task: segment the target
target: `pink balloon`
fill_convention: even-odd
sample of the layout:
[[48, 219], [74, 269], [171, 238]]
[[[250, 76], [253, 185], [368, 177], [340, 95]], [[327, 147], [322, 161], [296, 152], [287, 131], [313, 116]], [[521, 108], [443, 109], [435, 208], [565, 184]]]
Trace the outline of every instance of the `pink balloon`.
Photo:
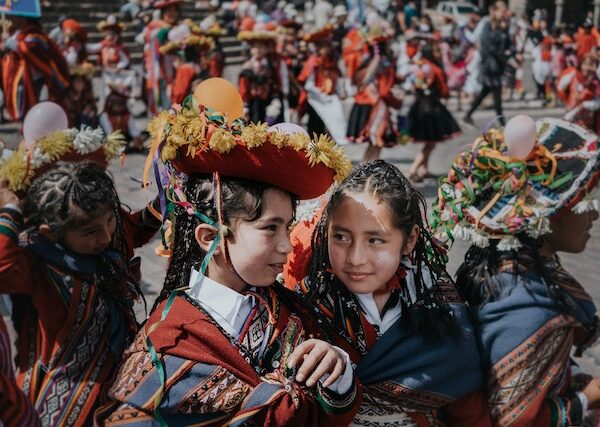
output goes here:
[[524, 115], [518, 115], [508, 121], [504, 129], [504, 139], [509, 156], [518, 159], [525, 159], [535, 146], [537, 135], [535, 122], [531, 117]]
[[305, 135], [310, 139], [310, 136], [306, 130], [300, 126], [296, 124], [287, 122], [282, 122], [284, 123], [279, 123], [272, 126], [267, 129], [268, 132], [278, 132], [290, 135], [299, 133]]
[[51, 102], [42, 102], [35, 105], [29, 110], [24, 119], [23, 128], [24, 144], [26, 148], [30, 148], [37, 140], [57, 130], [63, 130], [68, 128], [68, 121], [67, 116], [63, 109], [58, 104]]

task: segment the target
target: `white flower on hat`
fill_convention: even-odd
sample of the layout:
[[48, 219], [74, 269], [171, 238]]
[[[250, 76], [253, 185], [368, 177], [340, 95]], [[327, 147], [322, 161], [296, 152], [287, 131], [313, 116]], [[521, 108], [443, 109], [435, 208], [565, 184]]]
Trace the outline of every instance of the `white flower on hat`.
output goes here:
[[452, 232], [453, 235], [455, 239], [459, 239], [467, 241], [471, 241], [471, 231], [470, 229], [459, 224], [456, 224]]
[[519, 240], [514, 236], [508, 236], [503, 238], [498, 242], [497, 249], [501, 251], [508, 251], [520, 248], [522, 246]]
[[79, 133], [79, 129], [75, 128], [70, 128], [62, 131], [64, 135], [65, 135], [71, 139], [75, 139], [76, 137]]
[[34, 147], [31, 153], [31, 166], [35, 169], [39, 168], [40, 167], [45, 164], [50, 162], [50, 159], [47, 153], [43, 153], [41, 149], [38, 147]]
[[533, 238], [536, 239], [543, 235], [551, 233], [550, 222], [549, 218], [545, 217], [537, 217], [535, 221], [531, 223], [533, 228], [528, 229], [527, 232], [528, 235]]
[[93, 129], [90, 127], [82, 127], [81, 131], [78, 133], [73, 142], [73, 146], [78, 153], [83, 155], [91, 153], [99, 149], [102, 145], [104, 138], [104, 134], [101, 128]]
[[579, 214], [594, 211], [600, 211], [600, 205], [599, 201], [595, 199], [589, 194], [578, 203], [572, 209], [574, 213]]
[[471, 230], [471, 242], [475, 245], [481, 248], [485, 248], [489, 246], [489, 237], [478, 230]]

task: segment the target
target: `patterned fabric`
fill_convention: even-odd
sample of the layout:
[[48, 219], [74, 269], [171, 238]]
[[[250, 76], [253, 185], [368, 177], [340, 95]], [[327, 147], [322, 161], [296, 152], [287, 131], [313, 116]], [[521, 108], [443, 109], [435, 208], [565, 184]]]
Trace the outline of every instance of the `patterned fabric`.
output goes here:
[[41, 425], [39, 418], [34, 409], [31, 403], [17, 385], [12, 367], [10, 338], [3, 319], [0, 316], [0, 425], [11, 427], [29, 426], [36, 427]]
[[136, 328], [134, 315], [130, 306], [126, 308], [108, 298], [95, 286], [91, 283], [54, 266], [46, 265], [49, 282], [63, 298], [64, 308], [69, 311], [66, 327], [60, 341], [62, 345], [57, 346], [49, 355], [47, 361], [42, 355], [42, 348], [34, 338], [40, 334], [39, 324], [33, 311], [23, 321], [23, 333], [30, 337], [27, 341], [27, 369], [20, 373], [19, 380], [21, 387], [33, 402], [44, 425], [83, 425], [88, 415], [95, 407], [104, 383], [109, 382], [113, 375], [121, 353], [111, 351], [114, 347], [115, 341], [120, 339], [122, 343], [116, 350], [122, 349], [129, 338], [130, 340]]
[[[260, 289], [254, 296], [262, 303], [249, 317], [239, 341], [227, 333], [204, 309], [185, 293], [176, 296], [167, 317], [157, 326], [166, 301], [159, 305], [126, 353], [124, 363], [110, 392], [112, 402], [97, 412], [96, 421], [102, 425], [158, 425], [157, 412], [167, 425], [186, 425], [195, 424], [218, 425], [225, 423], [236, 426], [245, 424], [270, 425], [343, 425], [349, 422], [358, 408], [357, 390], [355, 386], [344, 396], [333, 396], [317, 388], [306, 389], [290, 379], [294, 373], [287, 366], [287, 360], [296, 346], [309, 336], [323, 338], [308, 310], [294, 304], [291, 293], [277, 285], [267, 289]], [[165, 372], [165, 387], [162, 393], [160, 371], [153, 363], [146, 342], [149, 329], [150, 338], [162, 362]], [[257, 330], [264, 327], [262, 333]]]
[[2, 84], [6, 102], [6, 107], [13, 120], [21, 120], [30, 108], [37, 103], [42, 85], [47, 85], [49, 94], [49, 100], [59, 102], [62, 97], [62, 93], [69, 84], [69, 73], [68, 66], [58, 46], [44, 34], [41, 29], [33, 24], [19, 31], [15, 37], [16, 50], [10, 51], [3, 57], [2, 62], [3, 67]]
[[[428, 342], [418, 335], [408, 332], [403, 325], [406, 313], [381, 336], [366, 319], [355, 296], [335, 277], [328, 285], [328, 292], [318, 298], [315, 309], [326, 317], [337, 336], [336, 344], [346, 350], [357, 365], [356, 372], [364, 387], [361, 411], [354, 421], [357, 425], [385, 425], [393, 412], [400, 425], [434, 426], [442, 423], [441, 409], [464, 396], [478, 391], [484, 385], [477, 346], [466, 308], [462, 303], [451, 280], [444, 275], [437, 280], [437, 304], [445, 304], [451, 309], [460, 326], [464, 336], [460, 343], [449, 339], [438, 342]], [[410, 306], [412, 299], [406, 277], [400, 277], [400, 299]], [[310, 282], [306, 279], [299, 284], [298, 290], [309, 298], [312, 291]], [[468, 412], [469, 408], [465, 405], [461, 410]], [[477, 423], [469, 425], [486, 425]]]
[[[117, 301], [99, 285], [106, 282], [98, 278], [113, 277], [111, 271], [120, 258], [109, 250], [98, 256], [88, 257], [73, 253], [40, 237], [20, 246], [15, 238], [0, 232], [0, 292], [11, 294], [13, 301], [13, 321], [18, 334], [17, 347], [17, 382], [38, 413], [43, 425], [80, 426], [90, 421], [91, 414], [106, 396], [105, 384], [111, 382], [125, 346], [129, 344], [137, 327], [131, 305], [133, 296], [126, 301]], [[156, 231], [145, 227], [142, 213], [127, 214], [122, 212], [123, 225], [122, 232], [128, 248], [127, 256], [133, 255], [133, 248], [147, 242]], [[20, 231], [20, 216], [13, 211], [3, 210], [4, 219], [11, 223], [10, 229]], [[106, 257], [111, 259], [102, 261]]]
[[593, 302], [590, 297], [581, 286], [560, 264], [557, 258], [545, 258], [545, 265], [550, 274], [553, 290], [561, 296], [570, 309], [570, 314], [560, 313], [543, 280], [535, 271], [533, 260], [529, 254], [523, 251], [520, 255], [518, 264], [511, 260], [501, 262], [499, 272], [491, 278], [500, 292], [488, 302], [476, 308], [484, 356], [489, 367], [489, 402], [493, 419], [499, 426], [528, 425], [535, 420], [535, 425], [554, 426], [581, 425], [582, 413], [580, 401], [573, 395], [586, 385], [590, 377], [572, 381], [570, 351], [574, 345], [578, 355], [598, 338], [598, 320]]

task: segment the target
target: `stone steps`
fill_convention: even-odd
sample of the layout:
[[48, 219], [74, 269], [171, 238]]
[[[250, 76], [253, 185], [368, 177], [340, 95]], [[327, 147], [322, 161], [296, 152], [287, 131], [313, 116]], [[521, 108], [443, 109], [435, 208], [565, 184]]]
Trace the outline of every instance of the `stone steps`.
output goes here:
[[[68, 16], [79, 21], [87, 31], [90, 43], [99, 42], [103, 36], [96, 28], [97, 24], [111, 14], [118, 16], [119, 10], [125, 0], [105, 0], [101, 2], [77, 2], [61, 0], [53, 0], [50, 6], [43, 9], [43, 15], [42, 19], [44, 28], [49, 31], [56, 26], [61, 15]], [[129, 52], [132, 64], [140, 64], [143, 60], [143, 46], [135, 41], [135, 36], [143, 30], [142, 24], [127, 23], [126, 27], [122, 34], [123, 44]], [[242, 63], [246, 58], [241, 44], [234, 36], [228, 36], [221, 39], [225, 55], [226, 65], [236, 65]], [[197, 22], [203, 19], [209, 13], [206, 5], [200, 4], [197, 9], [195, 1], [185, 1], [181, 6], [183, 16]], [[97, 55], [89, 55], [89, 60], [93, 63], [97, 63]]]

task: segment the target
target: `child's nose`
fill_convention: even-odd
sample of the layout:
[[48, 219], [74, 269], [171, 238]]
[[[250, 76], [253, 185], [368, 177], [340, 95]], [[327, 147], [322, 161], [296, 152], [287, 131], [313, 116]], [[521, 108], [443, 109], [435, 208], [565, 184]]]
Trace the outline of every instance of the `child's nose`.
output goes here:
[[104, 244], [109, 244], [112, 239], [112, 232], [110, 228], [111, 227], [104, 227], [104, 228], [101, 235], [101, 243]]
[[360, 265], [364, 263], [364, 253], [363, 249], [360, 244], [354, 243], [356, 244], [351, 245], [350, 249], [348, 254], [347, 261], [350, 265], [356, 266]]

